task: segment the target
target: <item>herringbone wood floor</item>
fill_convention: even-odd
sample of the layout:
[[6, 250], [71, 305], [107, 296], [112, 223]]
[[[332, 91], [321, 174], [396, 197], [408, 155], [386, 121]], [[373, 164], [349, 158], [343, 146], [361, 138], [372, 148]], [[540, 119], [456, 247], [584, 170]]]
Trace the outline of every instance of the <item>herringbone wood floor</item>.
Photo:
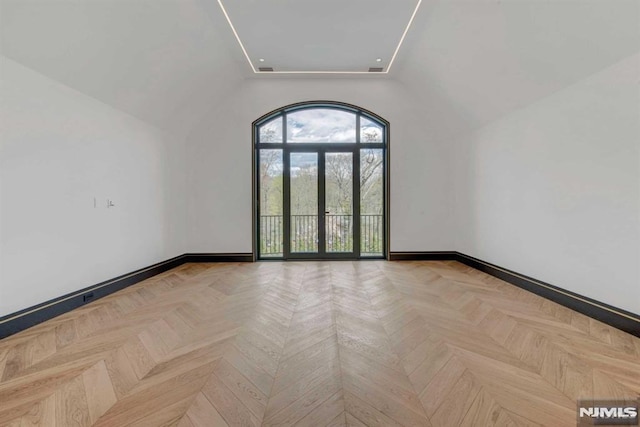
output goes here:
[[227, 426], [278, 425], [327, 426], [459, 426], [518, 425], [574, 426], [576, 399], [634, 397], [640, 393], [640, 340], [456, 262], [379, 262], [314, 262], [235, 264], [187, 264], [0, 342], [0, 426]]

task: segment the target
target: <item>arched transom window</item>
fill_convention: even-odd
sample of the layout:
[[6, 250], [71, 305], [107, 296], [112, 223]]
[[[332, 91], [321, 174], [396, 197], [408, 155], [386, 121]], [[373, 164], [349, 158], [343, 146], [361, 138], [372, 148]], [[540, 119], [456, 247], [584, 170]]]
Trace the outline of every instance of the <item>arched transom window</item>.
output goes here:
[[387, 256], [388, 190], [387, 164], [389, 127], [386, 121], [373, 113], [351, 105], [331, 102], [310, 102], [281, 108], [262, 117], [254, 123], [256, 224], [255, 249], [259, 259], [282, 259], [383, 258]]

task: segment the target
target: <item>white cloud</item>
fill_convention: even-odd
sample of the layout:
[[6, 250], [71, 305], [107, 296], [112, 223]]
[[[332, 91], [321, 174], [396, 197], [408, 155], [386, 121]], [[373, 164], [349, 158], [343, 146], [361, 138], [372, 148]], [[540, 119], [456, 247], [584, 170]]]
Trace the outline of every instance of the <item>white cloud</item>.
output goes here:
[[287, 124], [288, 140], [291, 142], [355, 142], [356, 134], [356, 115], [353, 113], [332, 109], [322, 108], [310, 109], [293, 112], [287, 115]]

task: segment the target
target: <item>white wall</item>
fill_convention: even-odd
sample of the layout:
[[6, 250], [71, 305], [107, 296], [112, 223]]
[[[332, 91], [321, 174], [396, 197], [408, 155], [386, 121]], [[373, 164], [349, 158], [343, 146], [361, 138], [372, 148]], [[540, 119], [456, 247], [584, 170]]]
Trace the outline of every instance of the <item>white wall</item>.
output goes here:
[[[0, 316], [5, 315], [185, 252], [184, 240], [184, 202], [179, 199], [184, 190], [182, 145], [165, 133], [143, 122], [28, 69], [2, 56], [1, 69], [0, 112]], [[107, 197], [114, 201], [115, 207], [105, 208]], [[94, 196], [99, 204], [94, 209]]]
[[274, 79], [246, 80], [238, 89], [234, 96], [210, 111], [202, 122], [194, 128], [188, 139], [189, 191], [189, 250], [196, 252], [252, 252], [251, 159], [251, 123], [260, 116], [272, 110], [292, 103], [313, 100], [331, 100], [354, 104], [376, 113], [388, 120], [391, 125], [391, 251], [408, 251], [451, 250], [453, 243], [451, 225], [451, 189], [448, 146], [433, 137], [410, 93], [400, 83], [379, 79]]
[[455, 246], [459, 251], [630, 311], [640, 314], [640, 102], [638, 80], [640, 73], [640, 55], [636, 54], [594, 75], [488, 125], [456, 141], [455, 172], [457, 232]]
[[[296, 102], [324, 99], [355, 104], [379, 114], [391, 122], [391, 251], [457, 250], [631, 311], [640, 312], [640, 137], [638, 101], [638, 54], [609, 68], [456, 140], [450, 140], [427, 112], [446, 101], [440, 99], [424, 107], [411, 89], [388, 79], [252, 79], [243, 81], [229, 98], [210, 109], [189, 135], [185, 145], [169, 134], [4, 58], [1, 65], [0, 194], [0, 316], [185, 252], [250, 252], [252, 239], [251, 184], [251, 122], [268, 111]], [[114, 199], [115, 209], [104, 208], [106, 198]], [[93, 198], [98, 197], [99, 208], [93, 208]]]

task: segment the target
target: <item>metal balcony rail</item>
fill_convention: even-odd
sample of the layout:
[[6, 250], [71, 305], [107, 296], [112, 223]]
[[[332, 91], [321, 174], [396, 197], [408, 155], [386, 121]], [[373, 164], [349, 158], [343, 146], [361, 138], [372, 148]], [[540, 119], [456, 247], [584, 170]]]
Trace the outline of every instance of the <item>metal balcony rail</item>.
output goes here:
[[[325, 218], [326, 240], [326, 252], [330, 253], [353, 252], [353, 215], [342, 215], [326, 214]], [[318, 252], [318, 215], [291, 215], [291, 253], [313, 253]], [[260, 219], [260, 255], [267, 257], [279, 257], [283, 255], [283, 215], [262, 215]], [[380, 256], [383, 252], [383, 224], [382, 215], [370, 214], [361, 215], [361, 234], [360, 251], [362, 256]]]

